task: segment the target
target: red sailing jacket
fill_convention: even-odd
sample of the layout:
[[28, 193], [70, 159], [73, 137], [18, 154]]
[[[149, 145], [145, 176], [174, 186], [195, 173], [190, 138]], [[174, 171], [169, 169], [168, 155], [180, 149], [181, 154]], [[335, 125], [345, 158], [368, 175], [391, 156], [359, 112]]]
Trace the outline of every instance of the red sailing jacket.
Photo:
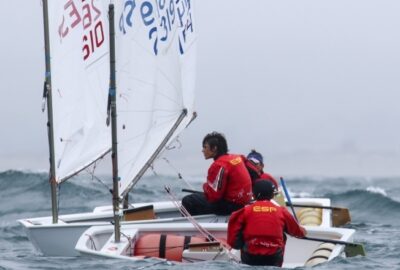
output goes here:
[[273, 183], [276, 189], [278, 189], [278, 183], [275, 179], [274, 177], [267, 173], [263, 172], [262, 173], [259, 178], [260, 179], [264, 179], [269, 181]]
[[241, 157], [242, 156], [231, 154], [227, 154], [219, 157], [213, 162], [208, 171], [207, 182], [203, 184], [203, 189], [205, 196], [209, 202], [216, 202], [222, 199], [241, 205], [244, 205], [250, 202], [252, 194], [252, 188], [251, 179], [249, 174]]
[[244, 156], [242, 156], [242, 158], [245, 162], [246, 167], [249, 172], [253, 183], [257, 180], [260, 179], [264, 179], [269, 181], [273, 183], [276, 188], [277, 190], [278, 188], [278, 183], [276, 180], [273, 176], [269, 174], [264, 172], [258, 168], [257, 167], [253, 162], [249, 160]]
[[278, 183], [274, 177], [267, 173], [263, 172], [262, 172], [259, 178], [260, 179], [264, 179], [269, 181], [273, 183], [276, 189], [278, 189]]
[[305, 232], [302, 227], [300, 227], [292, 215], [283, 207], [278, 206], [267, 200], [262, 201], [258, 201], [232, 213], [228, 225], [228, 244], [235, 248], [254, 255], [271, 255], [276, 253], [278, 249], [284, 250], [284, 232], [296, 237], [300, 237], [301, 238], [305, 236]]

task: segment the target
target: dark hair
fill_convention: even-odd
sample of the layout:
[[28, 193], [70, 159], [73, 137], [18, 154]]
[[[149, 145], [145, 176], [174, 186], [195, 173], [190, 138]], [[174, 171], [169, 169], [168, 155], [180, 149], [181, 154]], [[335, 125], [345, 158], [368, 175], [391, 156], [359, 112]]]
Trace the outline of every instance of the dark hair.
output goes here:
[[218, 157], [227, 153], [228, 151], [227, 140], [226, 142], [225, 136], [221, 133], [215, 132], [215, 131], [206, 135], [203, 140], [202, 145], [208, 144], [212, 150], [213, 149], [216, 147], [217, 151], [216, 153], [216, 157]]
[[253, 195], [256, 200], [265, 200], [265, 199], [269, 200], [273, 198], [274, 197], [274, 193], [275, 187], [271, 182], [265, 179], [259, 179], [254, 183], [252, 188], [253, 190]]

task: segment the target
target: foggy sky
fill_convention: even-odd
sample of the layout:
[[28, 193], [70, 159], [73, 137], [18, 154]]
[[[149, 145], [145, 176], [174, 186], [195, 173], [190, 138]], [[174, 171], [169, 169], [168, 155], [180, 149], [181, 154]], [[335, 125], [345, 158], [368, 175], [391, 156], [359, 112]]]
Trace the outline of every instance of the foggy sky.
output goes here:
[[[254, 147], [264, 154], [268, 170], [276, 176], [287, 175], [385, 176], [400, 175], [400, 54], [400, 2], [363, 0], [336, 1], [195, 0], [196, 25], [198, 36], [198, 72], [196, 94], [196, 109], [199, 116], [181, 136], [182, 147], [167, 154], [170, 162], [184, 174], [204, 174], [211, 161], [204, 161], [201, 151], [201, 141], [205, 134], [214, 130], [222, 132], [226, 135], [231, 153], [246, 153]], [[44, 71], [42, 8], [40, 0], [0, 1], [1, 51], [0, 170], [15, 169], [48, 170], [48, 152], [46, 128], [46, 114], [41, 112]]]

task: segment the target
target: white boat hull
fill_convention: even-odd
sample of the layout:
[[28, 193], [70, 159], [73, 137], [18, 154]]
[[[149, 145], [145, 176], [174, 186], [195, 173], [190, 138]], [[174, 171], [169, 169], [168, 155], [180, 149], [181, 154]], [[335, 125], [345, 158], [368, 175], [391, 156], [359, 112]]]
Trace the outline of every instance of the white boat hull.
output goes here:
[[[67, 257], [80, 255], [74, 248], [78, 239], [85, 230], [92, 226], [103, 225], [109, 225], [112, 220], [113, 215], [111, 206], [96, 207], [93, 212], [65, 215], [60, 215], [58, 224], [52, 224], [52, 217], [42, 217], [18, 220], [23, 226], [29, 239], [37, 250], [45, 256], [65, 256]], [[155, 223], [178, 222], [187, 222], [185, 218], [181, 217], [180, 213], [172, 202], [157, 202], [155, 203], [142, 203], [132, 204], [135, 208], [151, 204], [154, 204], [154, 210], [156, 215], [156, 219], [142, 221], [131, 221], [125, 223]], [[300, 204], [312, 204], [322, 206], [330, 206], [330, 200], [319, 198], [293, 198], [293, 203]], [[206, 215], [195, 217], [199, 222], [220, 223], [225, 223], [229, 219], [225, 216]], [[323, 210], [321, 216], [321, 227], [331, 227], [331, 223], [330, 210]]]
[[[135, 261], [144, 258], [139, 256], [131, 256], [136, 253], [135, 249], [139, 238], [147, 234], [151, 234], [184, 235], [195, 236], [200, 234], [191, 223], [178, 223], [174, 224], [141, 224], [125, 225], [120, 228], [123, 234], [119, 243], [114, 242], [114, 226], [94, 226], [85, 231], [79, 239], [76, 245], [76, 250], [83, 255], [90, 256], [101, 256], [101, 257], [122, 259]], [[285, 252], [283, 267], [290, 268], [306, 266], [310, 266], [307, 262], [322, 243], [290, 237], [288, 237]], [[181, 255], [182, 263], [214, 260], [233, 261], [239, 262], [240, 258], [240, 251], [236, 250], [216, 250], [210, 249], [206, 251], [184, 249]], [[355, 231], [351, 229], [336, 228], [306, 227], [309, 237], [314, 237], [326, 239], [331, 239], [343, 241], [352, 241], [353, 235]], [[218, 239], [226, 239], [227, 223], [200, 223], [202, 227], [208, 231]], [[328, 261], [343, 254], [344, 246], [331, 244], [333, 250], [327, 254], [326, 259], [318, 262]], [[167, 258], [157, 258], [158, 259], [167, 260]]]

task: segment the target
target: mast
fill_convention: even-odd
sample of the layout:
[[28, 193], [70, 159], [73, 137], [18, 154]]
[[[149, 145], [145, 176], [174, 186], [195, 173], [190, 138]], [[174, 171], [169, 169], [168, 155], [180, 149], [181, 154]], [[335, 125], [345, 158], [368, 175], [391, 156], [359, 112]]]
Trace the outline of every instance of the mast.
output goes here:
[[119, 187], [118, 164], [118, 158], [117, 135], [117, 122], [116, 99], [116, 83], [115, 60], [115, 39], [114, 16], [114, 5], [109, 3], [109, 20], [110, 42], [110, 84], [109, 95], [110, 99], [111, 119], [112, 145], [112, 163], [113, 185], [113, 203], [114, 225], [115, 242], [117, 243], [120, 242], [120, 228], [119, 205]]
[[49, 32], [48, 13], [48, 4], [47, 0], [43, 0], [43, 11], [44, 31], [45, 53], [45, 65], [46, 73], [44, 95], [45, 99], [47, 96], [48, 121], [47, 125], [48, 129], [49, 151], [50, 168], [50, 172], [49, 179], [51, 187], [52, 213], [52, 223], [58, 223], [58, 217], [57, 194], [57, 185], [55, 167], [54, 134], [53, 116], [52, 95], [51, 73], [50, 52]]

